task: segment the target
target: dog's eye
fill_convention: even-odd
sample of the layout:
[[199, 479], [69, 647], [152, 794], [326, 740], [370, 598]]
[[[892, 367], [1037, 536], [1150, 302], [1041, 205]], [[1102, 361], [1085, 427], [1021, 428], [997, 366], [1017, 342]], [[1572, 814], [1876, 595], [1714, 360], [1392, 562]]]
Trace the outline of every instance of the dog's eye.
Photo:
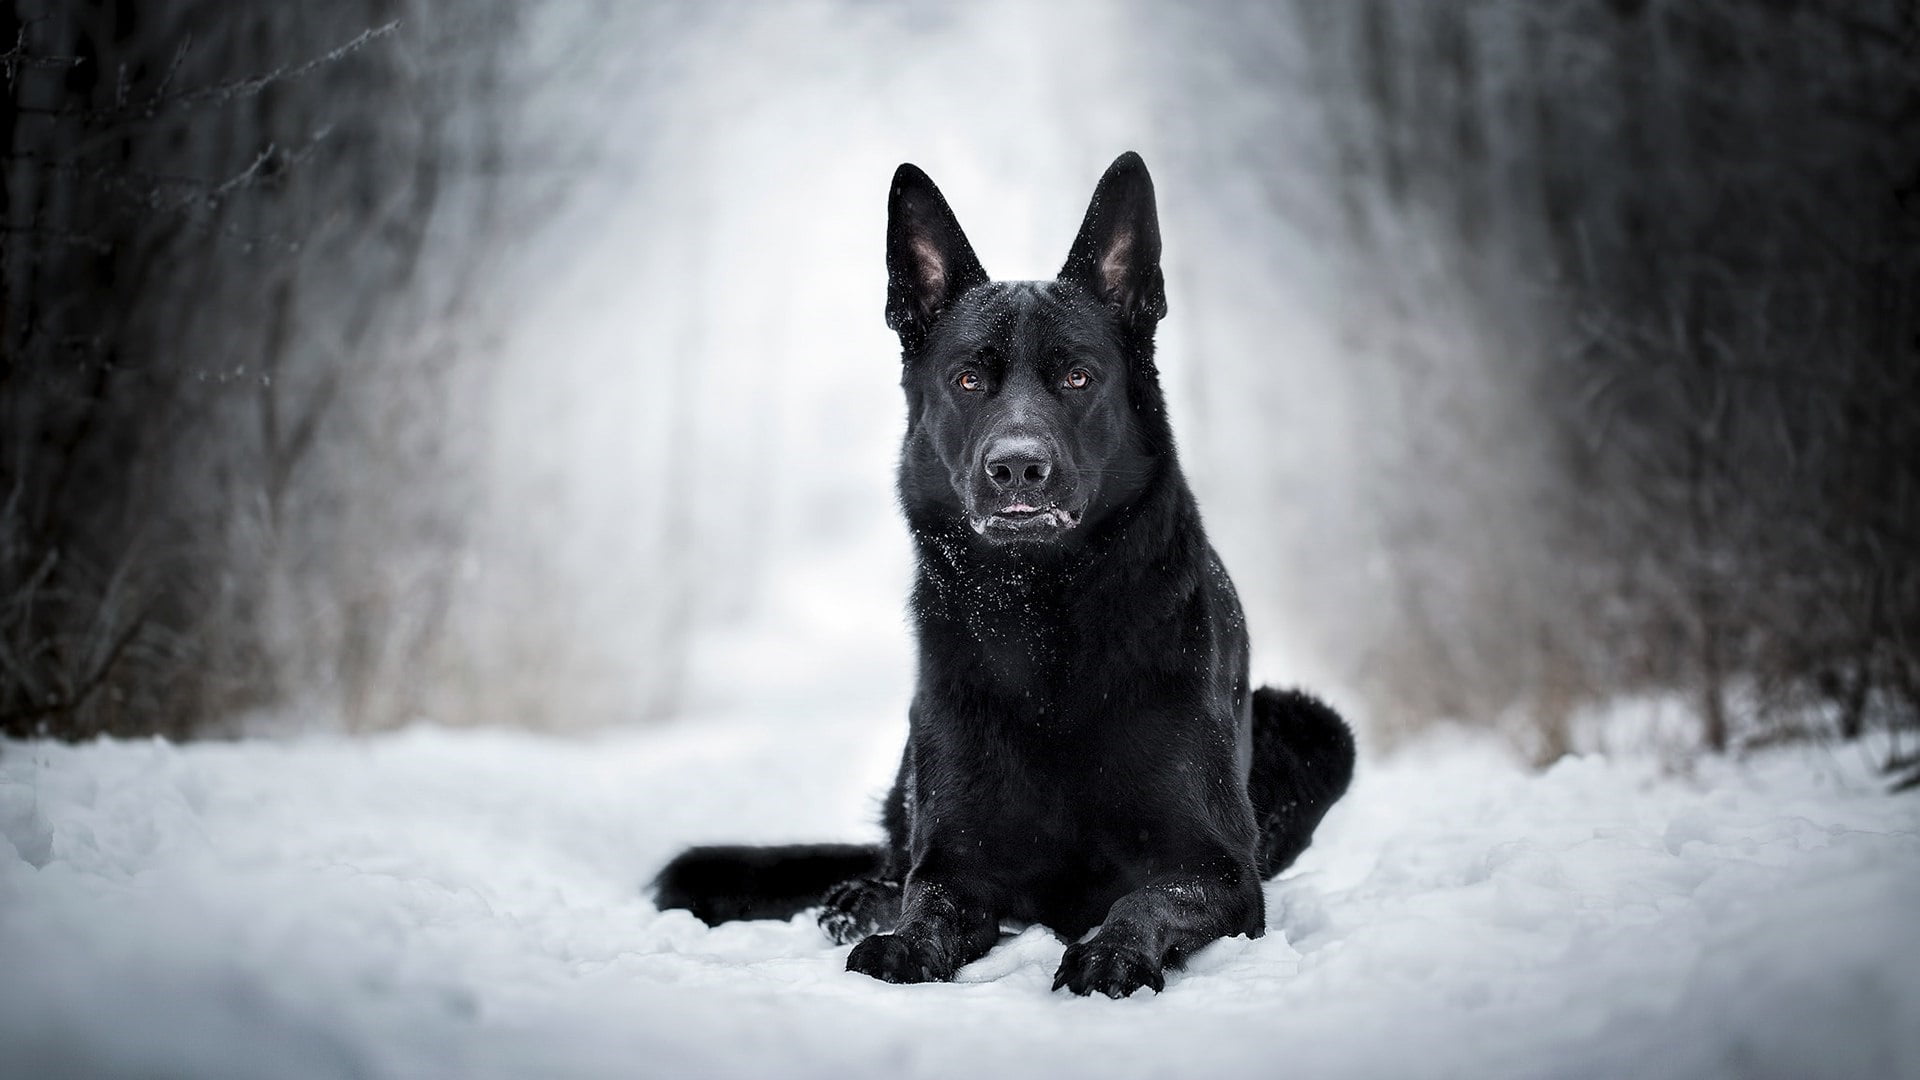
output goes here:
[[984, 390], [984, 382], [976, 372], [970, 370], [961, 372], [956, 379], [957, 384], [963, 391], [976, 392]]
[[1068, 372], [1062, 380], [1062, 385], [1067, 388], [1076, 389], [1085, 388], [1092, 380], [1091, 374], [1085, 368], [1075, 368]]

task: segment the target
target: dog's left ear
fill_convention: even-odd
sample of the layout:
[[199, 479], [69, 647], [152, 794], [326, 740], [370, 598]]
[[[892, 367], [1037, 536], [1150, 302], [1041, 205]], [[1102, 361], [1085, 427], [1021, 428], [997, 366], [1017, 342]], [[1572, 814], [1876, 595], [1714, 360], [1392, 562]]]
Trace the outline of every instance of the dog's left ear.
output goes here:
[[1130, 324], [1150, 326], [1167, 314], [1163, 277], [1160, 265], [1161, 245], [1153, 183], [1140, 155], [1128, 150], [1114, 161], [1098, 184], [1080, 230], [1059, 276], [1060, 280], [1079, 283], [1116, 308]]

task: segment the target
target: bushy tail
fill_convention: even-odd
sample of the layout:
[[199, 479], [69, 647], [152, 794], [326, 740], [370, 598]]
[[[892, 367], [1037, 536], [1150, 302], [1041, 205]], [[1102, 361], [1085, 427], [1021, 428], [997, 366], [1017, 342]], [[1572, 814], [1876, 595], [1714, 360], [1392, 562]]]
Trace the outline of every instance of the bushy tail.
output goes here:
[[1261, 831], [1259, 854], [1261, 875], [1268, 878], [1289, 866], [1310, 845], [1313, 832], [1329, 808], [1343, 795], [1351, 781], [1356, 749], [1350, 729], [1331, 708], [1305, 692], [1262, 687], [1253, 696], [1253, 760], [1248, 787]]
[[849, 879], [873, 875], [881, 869], [882, 853], [880, 847], [843, 844], [764, 846], [713, 846], [692, 848], [671, 861], [652, 882], [659, 909], [684, 908], [710, 925], [741, 919], [784, 919], [819, 903], [828, 888]]

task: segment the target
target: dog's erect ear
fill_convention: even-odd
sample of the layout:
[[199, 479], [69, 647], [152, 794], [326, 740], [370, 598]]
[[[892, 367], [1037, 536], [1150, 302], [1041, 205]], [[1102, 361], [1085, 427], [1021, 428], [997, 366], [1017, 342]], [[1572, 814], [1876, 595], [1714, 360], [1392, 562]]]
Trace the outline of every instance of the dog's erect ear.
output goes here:
[[895, 172], [890, 195], [887, 246], [888, 292], [885, 322], [905, 339], [923, 333], [938, 313], [960, 295], [989, 279], [941, 192], [924, 172], [911, 164], [902, 164]]
[[1058, 278], [1079, 283], [1119, 310], [1130, 323], [1150, 325], [1166, 315], [1167, 310], [1162, 272], [1160, 266], [1161, 245], [1153, 183], [1139, 154], [1129, 151], [1117, 157], [1099, 182], [1078, 235]]

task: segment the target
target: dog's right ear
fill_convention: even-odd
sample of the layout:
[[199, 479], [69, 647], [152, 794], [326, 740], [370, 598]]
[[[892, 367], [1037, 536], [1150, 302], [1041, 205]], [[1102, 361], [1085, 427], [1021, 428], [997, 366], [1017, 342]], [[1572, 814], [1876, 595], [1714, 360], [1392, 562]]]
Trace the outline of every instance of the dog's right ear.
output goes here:
[[924, 172], [911, 164], [901, 164], [894, 175], [889, 201], [887, 248], [888, 292], [885, 321], [907, 343], [919, 338], [943, 308], [965, 292], [989, 279], [941, 192]]

